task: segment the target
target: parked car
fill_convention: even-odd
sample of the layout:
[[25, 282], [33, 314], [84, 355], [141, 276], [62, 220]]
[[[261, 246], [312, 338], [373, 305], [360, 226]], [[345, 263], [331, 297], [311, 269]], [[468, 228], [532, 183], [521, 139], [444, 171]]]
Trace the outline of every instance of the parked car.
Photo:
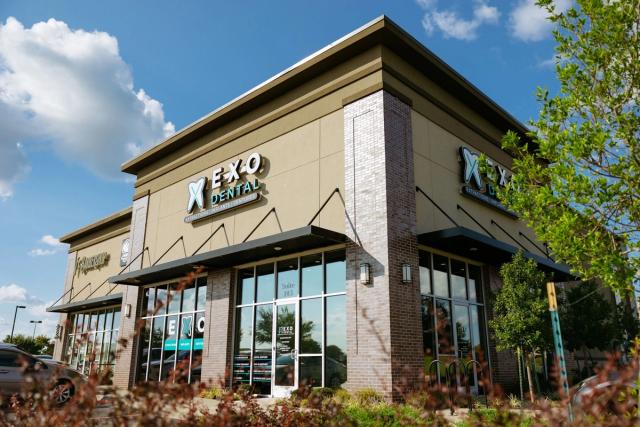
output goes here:
[[69, 401], [73, 396], [78, 385], [86, 381], [86, 377], [79, 372], [53, 360], [45, 360], [39, 359], [19, 349], [13, 344], [0, 343], [0, 404], [5, 405], [12, 396], [25, 397], [25, 393], [35, 384], [51, 384], [56, 401], [61, 405]]
[[632, 389], [637, 386], [638, 376], [637, 372], [628, 378], [627, 377], [621, 378], [619, 371], [612, 371], [607, 374], [606, 379], [597, 375], [586, 378], [575, 386], [571, 395], [572, 406], [578, 410], [585, 404], [594, 400], [605, 406], [610, 412], [617, 413], [616, 409], [615, 394], [610, 390], [616, 390]]
[[33, 356], [41, 360], [54, 360], [52, 355], [42, 354], [44, 355], [35, 355]]

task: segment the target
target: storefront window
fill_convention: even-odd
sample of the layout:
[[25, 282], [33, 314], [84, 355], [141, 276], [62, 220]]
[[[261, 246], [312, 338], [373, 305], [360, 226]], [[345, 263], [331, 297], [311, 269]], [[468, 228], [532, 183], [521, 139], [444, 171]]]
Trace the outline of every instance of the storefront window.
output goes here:
[[433, 276], [434, 294], [438, 296], [449, 297], [448, 276], [448, 258], [438, 255], [433, 255]]
[[322, 294], [323, 287], [322, 254], [316, 254], [307, 256], [301, 258], [302, 278], [302, 296], [313, 296]]
[[274, 284], [275, 286], [274, 277], [274, 268], [273, 264], [268, 264], [266, 265], [258, 266], [256, 269], [257, 295], [256, 302], [263, 302], [272, 301], [274, 298]]
[[[86, 313], [77, 313], [70, 316], [69, 323], [69, 333], [66, 338], [66, 361], [71, 367], [87, 374], [100, 371], [112, 372], [114, 367], [114, 360], [119, 326], [120, 312], [120, 306]], [[107, 383], [111, 380], [108, 374], [106, 378]], [[118, 322], [113, 322], [114, 318], [118, 318]]]
[[278, 288], [277, 297], [278, 299], [289, 298], [298, 296], [298, 258], [277, 262], [277, 272]]
[[[293, 386], [297, 377], [297, 385], [326, 386], [336, 387], [346, 381], [346, 316], [345, 295], [346, 267], [344, 249], [330, 252], [307, 255], [239, 270], [236, 298], [235, 340], [233, 364], [233, 381], [235, 385], [251, 384], [254, 393], [262, 395], [272, 394], [272, 386]], [[252, 296], [253, 283], [255, 283], [256, 297], [254, 303]]]
[[326, 297], [325, 323], [326, 339], [325, 370], [325, 385], [329, 387], [338, 387], [347, 380], [346, 312], [346, 295]]
[[[422, 301], [422, 316], [424, 351], [424, 366], [429, 374], [435, 374], [443, 380], [446, 368], [454, 361], [467, 360], [485, 361], [485, 336], [486, 332], [483, 318], [482, 283], [481, 267], [468, 262], [421, 250], [419, 254]], [[474, 377], [469, 379], [472, 385], [476, 384], [477, 372], [474, 372]]]
[[145, 289], [143, 305], [148, 308], [153, 307], [148, 316], [142, 317], [146, 324], [141, 333], [137, 381], [147, 381], [170, 380], [178, 382], [192, 382], [199, 381], [201, 377], [201, 363], [205, 323], [204, 318], [204, 308], [206, 299], [206, 277], [201, 277], [182, 289], [176, 284]]

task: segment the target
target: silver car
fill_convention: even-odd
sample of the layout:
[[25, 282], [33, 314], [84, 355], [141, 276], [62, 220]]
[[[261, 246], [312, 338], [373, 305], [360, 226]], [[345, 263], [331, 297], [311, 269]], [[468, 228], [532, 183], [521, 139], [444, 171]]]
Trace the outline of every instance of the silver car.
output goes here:
[[31, 387], [39, 385], [51, 385], [57, 404], [63, 404], [70, 400], [79, 384], [86, 381], [86, 377], [77, 371], [52, 360], [41, 360], [19, 349], [13, 344], [0, 343], [0, 405], [6, 405], [12, 396], [24, 397], [24, 393]]

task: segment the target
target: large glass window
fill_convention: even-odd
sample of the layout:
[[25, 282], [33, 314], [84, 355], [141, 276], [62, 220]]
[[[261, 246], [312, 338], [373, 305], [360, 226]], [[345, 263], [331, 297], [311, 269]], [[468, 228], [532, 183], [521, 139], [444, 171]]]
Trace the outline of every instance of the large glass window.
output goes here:
[[206, 302], [206, 277], [200, 277], [192, 283], [182, 287], [177, 284], [164, 285], [145, 289], [143, 306], [147, 308], [147, 315], [143, 317], [145, 327], [141, 331], [137, 371], [137, 381], [148, 381], [169, 380], [179, 382], [192, 382], [199, 381], [201, 377], [201, 364], [205, 323], [204, 313]]
[[[337, 387], [347, 380], [346, 319], [346, 302], [345, 291], [346, 275], [345, 250], [337, 250], [286, 259], [239, 270], [236, 295], [235, 338], [233, 365], [233, 382], [237, 385], [251, 383], [254, 393], [263, 395], [271, 394], [273, 381], [278, 385], [292, 385], [296, 356], [298, 361], [298, 384]], [[250, 290], [255, 282], [255, 298]], [[297, 354], [291, 351], [297, 347]]]
[[[426, 371], [442, 379], [446, 368], [451, 362], [463, 360], [468, 361], [472, 359], [481, 362], [486, 361], [485, 331], [483, 312], [481, 267], [472, 263], [421, 250], [419, 254], [422, 303], [422, 316], [424, 351], [424, 366]], [[476, 383], [477, 372], [474, 372], [474, 377], [470, 379], [472, 385]]]
[[104, 380], [109, 384], [113, 372], [120, 317], [120, 306], [83, 313], [77, 313], [70, 315], [68, 323], [69, 327], [66, 339], [66, 348], [65, 355], [66, 361], [71, 367], [87, 374], [94, 372], [105, 372]]

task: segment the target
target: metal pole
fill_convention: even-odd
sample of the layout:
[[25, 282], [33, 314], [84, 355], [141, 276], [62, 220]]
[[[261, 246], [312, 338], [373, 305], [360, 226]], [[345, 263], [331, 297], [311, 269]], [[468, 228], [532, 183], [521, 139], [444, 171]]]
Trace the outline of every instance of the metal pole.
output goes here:
[[24, 306], [16, 305], [15, 309], [14, 316], [11, 333], [10, 338], [10, 342], [13, 342], [13, 338], [14, 334], [15, 325], [17, 314], [17, 310], [20, 308], [26, 308], [26, 306]]
[[34, 329], [32, 337], [33, 340], [35, 340], [35, 336], [36, 328], [37, 324], [42, 323], [42, 321], [36, 321], [32, 320], [29, 322], [34, 324]]
[[555, 284], [552, 282], [547, 283], [547, 287], [549, 302], [549, 307], [552, 323], [552, 329], [556, 354], [556, 357], [559, 363], [560, 379], [564, 393], [569, 400], [568, 403], [568, 413], [569, 421], [573, 423], [573, 416], [570, 398], [569, 394], [569, 390], [563, 344], [561, 333], [560, 324], [557, 308], [557, 304]]

